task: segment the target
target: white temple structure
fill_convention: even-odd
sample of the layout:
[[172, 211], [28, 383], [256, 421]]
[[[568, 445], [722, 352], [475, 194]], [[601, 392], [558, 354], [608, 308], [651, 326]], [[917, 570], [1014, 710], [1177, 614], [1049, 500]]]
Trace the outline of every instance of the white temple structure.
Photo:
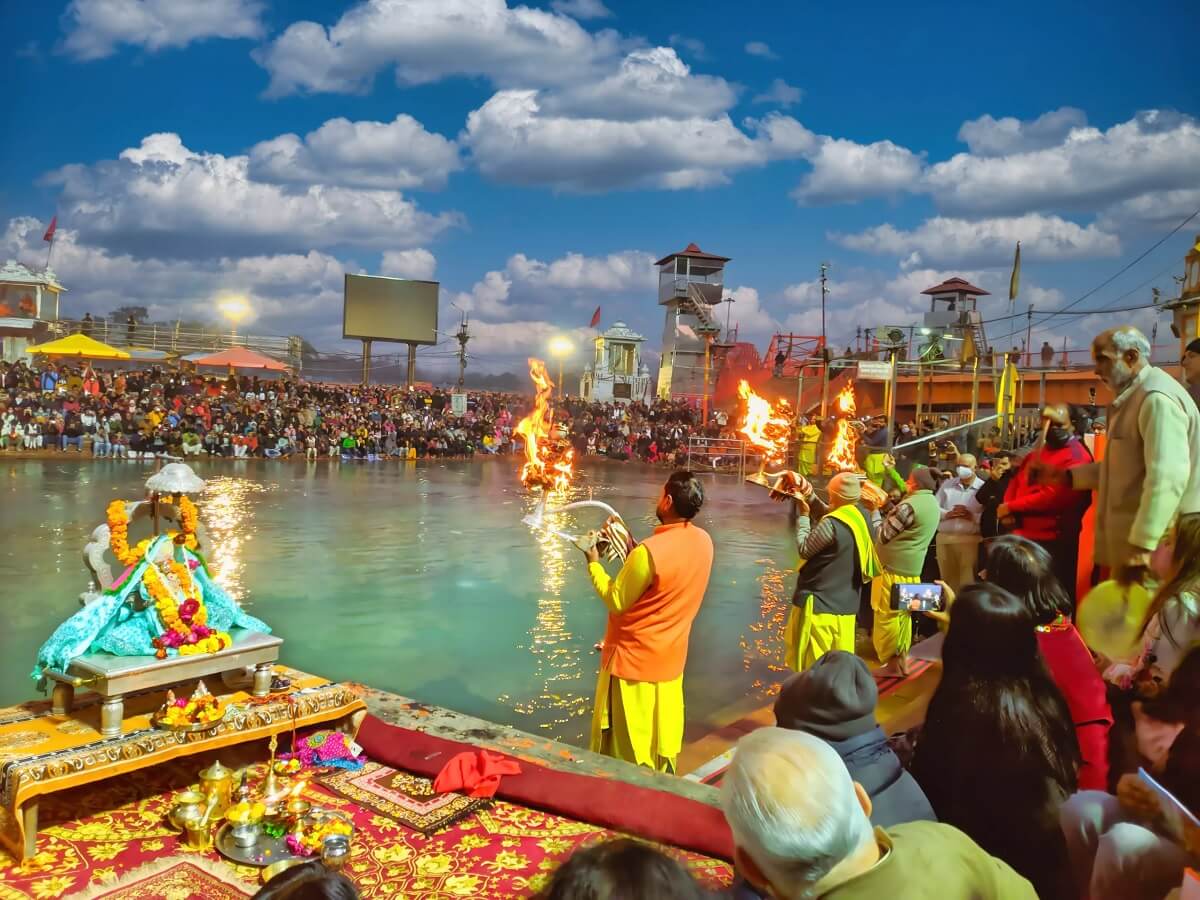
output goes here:
[[595, 340], [594, 361], [585, 367], [581, 380], [580, 395], [584, 400], [604, 402], [631, 402], [648, 400], [651, 382], [649, 368], [640, 360], [640, 345], [646, 340], [643, 336], [634, 332], [623, 322], [617, 322]]
[[66, 290], [59, 282], [53, 270], [35, 271], [13, 260], [8, 260], [0, 269], [0, 358], [7, 362], [15, 361], [24, 355], [26, 347], [40, 343], [49, 336], [49, 324], [59, 319], [59, 295]]

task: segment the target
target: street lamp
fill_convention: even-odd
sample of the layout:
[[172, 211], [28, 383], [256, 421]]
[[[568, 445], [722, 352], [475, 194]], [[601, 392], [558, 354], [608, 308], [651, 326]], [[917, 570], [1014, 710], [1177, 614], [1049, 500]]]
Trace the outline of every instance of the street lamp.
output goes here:
[[236, 341], [236, 330], [238, 323], [247, 317], [252, 312], [249, 303], [245, 297], [239, 294], [229, 294], [218, 299], [217, 306], [222, 315], [230, 321], [231, 329], [231, 342]]
[[565, 336], [559, 335], [551, 339], [549, 346], [550, 353], [558, 358], [558, 373], [559, 399], [561, 400], [563, 396], [563, 375], [564, 359], [573, 352], [574, 347], [570, 339]]

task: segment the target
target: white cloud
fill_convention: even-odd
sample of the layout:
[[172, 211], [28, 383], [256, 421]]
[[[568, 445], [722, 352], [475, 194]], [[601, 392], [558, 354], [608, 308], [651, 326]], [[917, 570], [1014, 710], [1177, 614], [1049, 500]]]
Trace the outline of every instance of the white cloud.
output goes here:
[[389, 276], [419, 280], [432, 280], [436, 270], [436, 259], [433, 253], [423, 247], [400, 251], [390, 250], [382, 254], [380, 273]]
[[63, 50], [79, 60], [94, 60], [112, 55], [121, 43], [141, 47], [153, 52], [173, 47], [182, 47], [204, 38], [257, 39], [265, 33], [261, 19], [264, 6], [262, 0], [72, 0], [63, 15], [64, 37]]
[[271, 74], [267, 95], [280, 96], [297, 92], [365, 92], [378, 70], [393, 66], [399, 83], [420, 84], [451, 76], [484, 77], [501, 86], [539, 87], [589, 79], [614, 63], [622, 43], [614, 31], [589, 32], [570, 16], [524, 6], [509, 8], [505, 0], [366, 0], [349, 8], [332, 27], [309, 21], [294, 22], [279, 36], [252, 55]]
[[1200, 188], [1181, 188], [1172, 190], [1150, 192], [1122, 201], [1107, 208], [1098, 220], [1100, 227], [1111, 230], [1126, 228], [1147, 228], [1159, 231], [1168, 230], [1200, 208]]
[[733, 289], [725, 291], [724, 298], [732, 298], [733, 304], [726, 310], [724, 303], [714, 308], [713, 313], [718, 322], [723, 325], [727, 314], [731, 325], [737, 325], [739, 340], [761, 341], [779, 329], [779, 322], [763, 307], [758, 290], [749, 286], [739, 286]]
[[1059, 145], [1074, 129], [1086, 127], [1087, 121], [1084, 111], [1071, 107], [1063, 107], [1046, 113], [1032, 120], [1021, 120], [1011, 117], [996, 119], [989, 115], [965, 122], [958, 132], [959, 139], [966, 143], [973, 154], [984, 157], [1001, 156]]
[[[597, 293], [606, 295], [652, 291], [657, 283], [657, 273], [653, 266], [656, 257], [646, 252], [629, 250], [598, 257], [590, 257], [572, 251], [557, 259], [547, 262], [520, 253], [510, 256], [503, 270], [491, 270], [468, 291], [455, 294], [452, 299], [463, 309], [495, 319], [503, 319], [528, 312], [535, 307], [561, 308], [569, 294], [587, 295], [590, 303]], [[520, 299], [520, 311], [513, 304], [514, 298]]]
[[975, 215], [1009, 214], [1037, 210], [1072, 209], [1094, 210], [1153, 192], [1195, 188], [1200, 162], [1200, 122], [1190, 116], [1152, 109], [1104, 131], [1094, 128], [1073, 128], [1059, 144], [1041, 149], [985, 157], [964, 152], [929, 168], [923, 183], [941, 209], [951, 212]]
[[712, 76], [694, 75], [672, 47], [656, 47], [631, 51], [623, 60], [615, 72], [600, 80], [543, 93], [542, 104], [546, 114], [627, 121], [658, 117], [681, 119], [705, 118], [722, 113], [736, 103], [736, 91], [725, 80]]
[[774, 60], [779, 58], [777, 54], [771, 49], [769, 45], [761, 41], [750, 41], [743, 46], [746, 53], [755, 56]]
[[551, 6], [555, 11], [574, 18], [586, 20], [611, 17], [613, 13], [599, 0], [553, 0]]
[[[161, 321], [185, 319], [224, 324], [213, 302], [220, 292], [235, 292], [248, 296], [251, 314], [245, 325], [267, 334], [301, 333], [311, 338], [313, 330], [340, 319], [344, 273], [357, 268], [321, 251], [199, 260], [142, 258], [82, 244], [77, 230], [60, 226], [56, 233], [53, 262], [55, 271], [69, 290], [63, 301], [63, 315], [78, 317], [89, 311], [98, 318], [114, 308], [128, 304], [148, 306], [153, 317]], [[47, 223], [29, 216], [10, 219], [0, 240], [0, 251], [9, 257], [40, 264], [45, 259], [41, 238]]]
[[438, 189], [444, 187], [449, 175], [462, 167], [456, 144], [441, 135], [426, 131], [419, 121], [406, 114], [399, 114], [392, 122], [352, 121], [342, 118], [330, 119], [303, 138], [290, 133], [256, 144], [249, 152], [249, 177], [258, 181], [288, 184], [321, 184], [384, 189]]
[[776, 77], [768, 90], [755, 96], [752, 102], [756, 104], [774, 104], [788, 108], [800, 102], [803, 96], [803, 92], [800, 88], [790, 85], [782, 79]]
[[1023, 260], [1060, 260], [1083, 259], [1119, 255], [1120, 243], [1117, 236], [1103, 231], [1094, 224], [1084, 227], [1056, 216], [1029, 214], [1025, 216], [974, 221], [943, 217], [929, 219], [913, 230], [907, 231], [885, 224], [854, 234], [829, 234], [830, 239], [847, 248], [870, 253], [893, 255], [905, 259], [905, 266], [979, 266], [1002, 265], [1011, 260], [1016, 241], [1021, 240]]
[[48, 182], [62, 186], [59, 205], [61, 219], [79, 229], [88, 243], [136, 255], [166, 257], [209, 257], [349, 245], [388, 247], [421, 245], [461, 220], [455, 213], [427, 214], [396, 191], [356, 189], [318, 185], [292, 191], [250, 179], [248, 156], [228, 156], [189, 150], [175, 133], [161, 133], [145, 137], [139, 146], [122, 151], [118, 159], [90, 165], [69, 165], [48, 176]]
[[486, 176], [508, 183], [550, 185], [563, 190], [590, 191], [635, 187], [678, 189], [702, 187], [726, 181], [726, 170], [763, 163], [766, 151], [733, 125], [728, 116], [685, 119], [655, 118], [627, 121], [547, 115], [537, 91], [501, 91], [469, 115], [462, 141], [470, 149], [474, 162]]
[[871, 196], [891, 195], [910, 189], [919, 179], [922, 166], [922, 157], [905, 148], [886, 140], [864, 145], [849, 140], [822, 137], [815, 154], [809, 158], [814, 168], [791, 194], [802, 206], [859, 201]]

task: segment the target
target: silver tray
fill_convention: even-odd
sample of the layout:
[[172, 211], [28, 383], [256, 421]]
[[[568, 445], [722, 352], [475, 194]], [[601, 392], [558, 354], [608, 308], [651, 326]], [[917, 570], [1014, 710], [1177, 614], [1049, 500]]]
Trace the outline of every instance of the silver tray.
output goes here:
[[264, 867], [283, 860], [307, 860], [315, 857], [304, 857], [292, 852], [286, 844], [286, 835], [275, 839], [261, 830], [255, 845], [248, 847], [238, 846], [234, 841], [231, 833], [232, 825], [226, 822], [219, 830], [215, 842], [216, 849], [225, 857], [241, 864], [259, 867]]

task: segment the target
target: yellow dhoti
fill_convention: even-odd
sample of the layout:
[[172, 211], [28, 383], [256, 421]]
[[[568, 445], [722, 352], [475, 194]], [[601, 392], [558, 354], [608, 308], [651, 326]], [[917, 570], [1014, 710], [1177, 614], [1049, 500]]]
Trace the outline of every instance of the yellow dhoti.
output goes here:
[[839, 615], [831, 613], [813, 613], [813, 596], [808, 594], [803, 607], [793, 605], [785, 633], [786, 647], [785, 664], [794, 671], [800, 672], [811, 666], [824, 654], [833, 650], [855, 651], [855, 615]]
[[597, 684], [589, 750], [664, 772], [674, 773], [678, 755], [682, 747], [684, 724], [683, 676], [664, 682], [647, 682], [631, 681], [614, 676], [606, 667], [601, 669]]
[[905, 576], [886, 570], [871, 581], [871, 603], [874, 615], [874, 622], [872, 630], [872, 642], [880, 663], [885, 665], [897, 657], [906, 657], [912, 645], [912, 617], [910, 613], [892, 610], [889, 605], [893, 584], [914, 584], [920, 582], [920, 576]]

